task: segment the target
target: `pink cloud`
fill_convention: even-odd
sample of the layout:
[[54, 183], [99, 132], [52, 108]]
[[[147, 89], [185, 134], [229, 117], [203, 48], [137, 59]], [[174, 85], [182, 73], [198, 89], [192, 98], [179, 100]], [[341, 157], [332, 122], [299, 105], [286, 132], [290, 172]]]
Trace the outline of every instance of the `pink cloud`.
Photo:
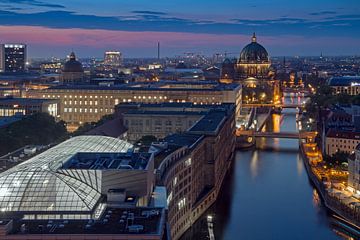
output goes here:
[[[251, 36], [247, 35], [233, 34], [205, 34], [173, 32], [137, 31], [132, 32], [128, 31], [118, 31], [91, 29], [55, 29], [37, 26], [0, 26], [0, 42], [23, 42], [30, 46], [29, 50], [36, 56], [42, 55], [49, 56], [49, 52], [64, 55], [64, 49], [70, 50], [73, 47], [80, 48], [87, 57], [92, 54], [99, 55], [105, 49], [122, 49], [130, 55], [136, 52], [136, 56], [148, 56], [152, 55], [157, 42], [160, 41], [165, 52], [169, 56], [189, 50], [194, 51], [200, 50], [209, 53], [226, 50], [239, 51], [249, 42]], [[265, 46], [269, 51], [271, 55], [289, 53], [302, 55], [301, 48], [314, 49], [316, 55], [320, 49], [325, 46], [329, 49], [335, 48], [339, 42], [347, 42], [347, 46], [357, 46], [357, 39], [342, 37], [328, 38], [324, 37], [310, 38], [290, 35], [286, 36], [262, 36], [261, 33], [258, 37], [259, 42]]]

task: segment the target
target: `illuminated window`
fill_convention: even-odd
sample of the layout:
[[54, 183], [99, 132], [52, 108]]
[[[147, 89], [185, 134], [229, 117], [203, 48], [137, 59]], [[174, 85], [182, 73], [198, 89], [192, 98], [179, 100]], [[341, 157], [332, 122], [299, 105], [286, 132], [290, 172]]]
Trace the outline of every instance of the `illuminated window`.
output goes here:
[[181, 199], [178, 203], [178, 206], [179, 210], [183, 208], [186, 204], [186, 198]]
[[188, 158], [185, 162], [185, 166], [187, 167], [191, 165], [191, 158]]

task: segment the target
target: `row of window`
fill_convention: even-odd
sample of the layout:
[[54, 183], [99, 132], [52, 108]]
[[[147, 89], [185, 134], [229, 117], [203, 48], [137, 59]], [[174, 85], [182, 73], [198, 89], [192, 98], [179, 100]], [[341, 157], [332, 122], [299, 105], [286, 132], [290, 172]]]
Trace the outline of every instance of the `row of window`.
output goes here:
[[93, 108], [64, 108], [64, 113], [73, 113], [71, 112], [78, 113], [109, 113], [113, 113], [114, 110], [110, 108], [99, 108], [101, 109]]

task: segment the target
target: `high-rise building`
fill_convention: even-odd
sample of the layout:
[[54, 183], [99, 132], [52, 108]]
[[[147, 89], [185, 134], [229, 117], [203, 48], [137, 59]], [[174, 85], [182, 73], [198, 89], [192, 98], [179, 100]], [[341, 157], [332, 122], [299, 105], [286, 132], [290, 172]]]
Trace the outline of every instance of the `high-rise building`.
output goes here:
[[114, 66], [118, 66], [122, 65], [122, 53], [118, 51], [106, 51], [104, 55], [104, 63], [105, 65]]
[[26, 67], [27, 55], [26, 45], [24, 44], [1, 44], [0, 47], [0, 72], [21, 72], [25, 71]]

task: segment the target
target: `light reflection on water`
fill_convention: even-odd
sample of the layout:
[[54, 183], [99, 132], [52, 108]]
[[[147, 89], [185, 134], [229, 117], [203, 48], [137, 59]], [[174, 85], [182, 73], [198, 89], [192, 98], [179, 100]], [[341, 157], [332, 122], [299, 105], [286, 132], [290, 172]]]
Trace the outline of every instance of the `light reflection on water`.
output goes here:
[[[298, 140], [288, 139], [271, 139], [259, 138], [256, 143], [259, 150], [238, 151], [232, 167], [226, 178], [219, 197], [216, 203], [204, 216], [208, 214], [214, 215], [215, 236], [217, 240], [250, 239], [250, 240], [265, 239], [323, 239], [327, 240], [344, 239], [351, 239], [332, 227], [326, 210], [322, 204], [316, 191], [310, 183], [301, 158], [298, 151]], [[271, 117], [272, 121], [264, 127], [268, 131], [275, 130], [291, 132], [296, 130], [296, 110], [285, 110], [283, 115], [275, 114]], [[207, 239], [205, 217], [196, 223], [194, 228], [186, 234], [183, 239]]]

